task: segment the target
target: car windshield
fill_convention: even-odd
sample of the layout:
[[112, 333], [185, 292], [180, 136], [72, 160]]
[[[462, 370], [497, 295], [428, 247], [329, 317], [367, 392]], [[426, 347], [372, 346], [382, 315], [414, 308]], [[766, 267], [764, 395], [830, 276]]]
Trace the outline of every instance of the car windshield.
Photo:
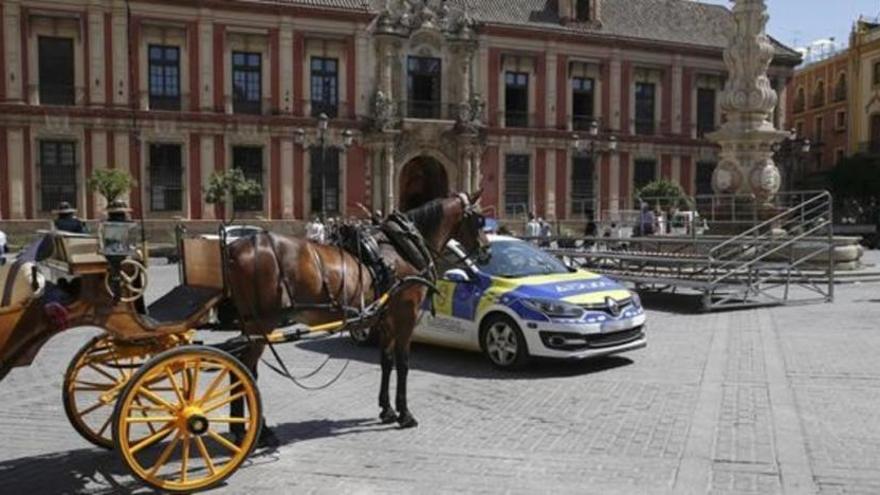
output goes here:
[[555, 257], [526, 242], [517, 240], [492, 241], [489, 259], [484, 263], [478, 263], [478, 268], [489, 275], [507, 278], [516, 278], [537, 275], [557, 274], [568, 273], [569, 269]]

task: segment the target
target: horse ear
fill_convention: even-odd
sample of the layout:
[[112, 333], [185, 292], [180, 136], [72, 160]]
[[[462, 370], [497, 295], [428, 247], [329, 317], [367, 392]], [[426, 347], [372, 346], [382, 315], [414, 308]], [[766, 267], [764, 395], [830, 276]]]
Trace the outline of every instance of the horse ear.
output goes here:
[[471, 204], [477, 204], [483, 192], [483, 191], [482, 187], [476, 191], [472, 193], [471, 193], [469, 198]]

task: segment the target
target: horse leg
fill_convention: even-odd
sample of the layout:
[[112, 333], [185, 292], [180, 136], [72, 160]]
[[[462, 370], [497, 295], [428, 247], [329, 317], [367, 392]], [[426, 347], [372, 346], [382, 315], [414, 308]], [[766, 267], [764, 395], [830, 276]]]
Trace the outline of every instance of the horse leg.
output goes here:
[[[241, 357], [241, 362], [252, 372], [255, 382], [255, 386], [258, 376], [258, 367], [259, 361], [265, 349], [265, 344], [259, 343], [252, 343], [244, 352]], [[272, 430], [266, 424], [264, 415], [261, 419], [262, 426], [261, 433], [257, 445], [261, 447], [268, 447], [273, 448], [278, 446], [280, 442]], [[243, 416], [244, 408], [244, 399], [240, 398], [230, 403], [230, 416], [237, 417]], [[244, 434], [244, 425], [234, 423], [230, 425], [230, 430], [237, 439], [243, 438]]]
[[383, 424], [388, 424], [397, 421], [398, 417], [390, 402], [390, 396], [389, 392], [390, 382], [390, 377], [393, 365], [393, 357], [391, 345], [386, 345], [384, 336], [385, 332], [382, 332], [382, 341], [379, 347], [380, 351], [380, 360], [382, 372], [379, 397], [380, 419]]
[[397, 421], [401, 428], [410, 428], [418, 425], [417, 421], [409, 410], [407, 404], [407, 379], [409, 368], [409, 347], [398, 341], [395, 347], [395, 361], [397, 372], [396, 407], [399, 414]]

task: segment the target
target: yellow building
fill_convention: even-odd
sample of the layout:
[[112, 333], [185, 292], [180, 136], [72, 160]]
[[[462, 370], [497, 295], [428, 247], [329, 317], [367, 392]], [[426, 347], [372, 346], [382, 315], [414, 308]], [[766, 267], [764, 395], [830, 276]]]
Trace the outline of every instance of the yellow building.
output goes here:
[[849, 102], [850, 116], [849, 149], [856, 151], [880, 152], [880, 24], [877, 20], [871, 21], [860, 19], [856, 24], [850, 37], [850, 49], [851, 97]]

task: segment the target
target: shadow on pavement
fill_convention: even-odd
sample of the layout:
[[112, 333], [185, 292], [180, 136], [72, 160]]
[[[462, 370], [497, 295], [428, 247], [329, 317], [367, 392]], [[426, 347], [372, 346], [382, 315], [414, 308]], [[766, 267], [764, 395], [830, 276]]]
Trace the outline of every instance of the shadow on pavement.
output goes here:
[[[414, 344], [410, 362], [411, 369], [450, 376], [480, 379], [499, 379], [524, 380], [572, 376], [581, 376], [633, 364], [632, 360], [622, 356], [611, 356], [580, 361], [537, 360], [522, 370], [506, 371], [494, 368], [482, 354], [422, 344]], [[345, 336], [334, 338], [319, 339], [297, 343], [298, 348], [328, 355], [338, 359], [347, 359], [375, 364], [379, 363], [379, 352], [377, 347], [361, 347], [354, 344]]]
[[312, 439], [329, 438], [363, 433], [397, 429], [397, 424], [383, 424], [376, 418], [365, 418], [361, 419], [329, 420], [317, 420], [278, 424], [271, 427], [282, 446], [293, 443]]
[[702, 306], [702, 296], [698, 294], [688, 294], [661, 292], [652, 292], [640, 291], [639, 294], [643, 304], [646, 309], [650, 310], [683, 315], [704, 313]]
[[39, 493], [136, 494], [148, 494], [159, 493], [148, 488], [134, 480], [115, 452], [92, 449], [78, 449], [69, 451], [52, 453], [14, 459], [0, 463], [0, 485], [3, 493], [16, 494]]

